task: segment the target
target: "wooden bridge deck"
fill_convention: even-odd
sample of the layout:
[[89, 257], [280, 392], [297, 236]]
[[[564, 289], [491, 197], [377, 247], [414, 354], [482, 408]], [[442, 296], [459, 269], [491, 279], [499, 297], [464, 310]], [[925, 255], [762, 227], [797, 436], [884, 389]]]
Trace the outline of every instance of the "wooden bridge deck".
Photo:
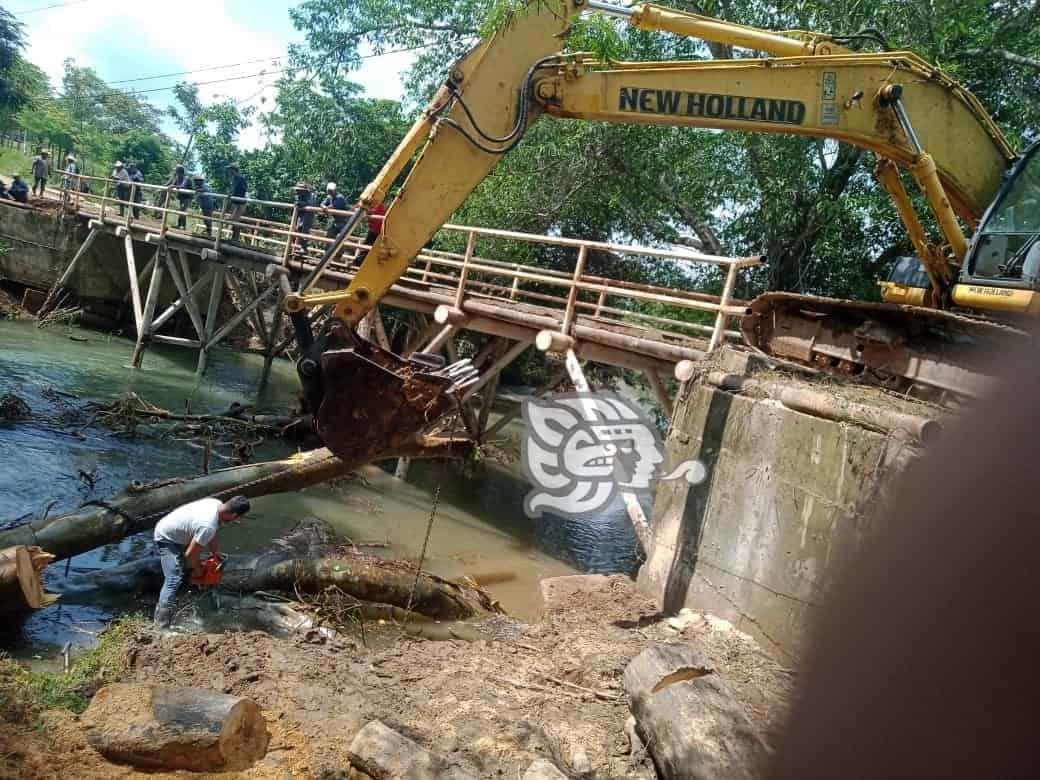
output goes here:
[[[731, 298], [738, 269], [758, 264], [759, 258], [725, 258], [693, 253], [446, 224], [442, 231], [467, 235], [466, 253], [425, 248], [381, 303], [415, 313], [417, 322], [404, 350], [453, 351], [453, 336], [461, 330], [492, 335], [476, 361], [485, 372], [483, 386], [533, 343], [552, 352], [571, 350], [582, 360], [645, 372], [662, 405], [666, 402], [663, 384], [679, 360], [697, 360], [725, 338], [740, 337], [725, 328], [730, 318], [743, 313], [743, 302]], [[96, 235], [107, 233], [123, 240], [137, 337], [134, 365], [139, 365], [150, 341], [199, 349], [199, 372], [205, 369], [207, 353], [243, 321], [250, 320], [265, 347], [265, 380], [272, 361], [292, 347], [292, 337], [282, 312], [283, 297], [312, 273], [330, 239], [318, 233], [302, 234], [292, 230], [298, 211], [293, 204], [250, 200], [257, 210], [288, 212], [287, 222], [248, 216], [240, 220], [241, 240], [230, 241], [232, 223], [227, 217], [227, 197], [213, 215], [214, 237], [202, 236], [200, 214], [187, 212], [195, 231], [174, 228], [179, 210], [170, 207], [171, 189], [144, 185], [164, 197], [165, 206], [142, 205], [139, 218], [127, 207], [121, 216], [104, 180], [104, 187], [101, 195], [52, 191], [34, 207], [53, 211], [57, 199], [56, 219], [78, 219], [91, 231], [47, 299], [50, 307]], [[585, 265], [590, 252], [605, 252], [638, 262], [667, 262], [721, 267], [725, 283], [721, 297], [587, 275]], [[549, 245], [576, 256], [572, 273], [488, 258], [477, 253], [478, 242], [491, 245], [494, 240]], [[368, 248], [360, 239], [349, 237], [314, 285], [325, 290], [345, 288], [352, 278], [358, 253]], [[165, 324], [182, 308], [189, 315], [197, 337], [186, 339], [162, 334]], [[156, 298], [164, 273], [171, 276], [181, 296], [168, 309], [156, 314]], [[380, 309], [361, 324], [362, 334], [390, 346]], [[219, 304], [226, 286], [240, 310], [226, 322], [218, 322]], [[155, 248], [144, 267], [138, 264], [142, 246]], [[293, 243], [304, 238], [311, 244], [309, 252], [294, 251]], [[698, 322], [681, 318], [683, 311], [702, 312]], [[314, 209], [315, 213], [345, 216], [353, 213]], [[194, 277], [188, 256], [201, 258]], [[328, 316], [319, 309], [311, 317]]]

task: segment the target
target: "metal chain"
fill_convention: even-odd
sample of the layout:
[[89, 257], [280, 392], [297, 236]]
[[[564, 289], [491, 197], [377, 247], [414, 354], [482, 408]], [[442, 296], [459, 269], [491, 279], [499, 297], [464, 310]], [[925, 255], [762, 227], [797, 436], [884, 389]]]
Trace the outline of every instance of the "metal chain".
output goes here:
[[[438, 480], [434, 491], [430, 515], [428, 519], [424, 538], [413, 581], [406, 604], [405, 625], [407, 625], [410, 619], [415, 594], [422, 571], [434, 523], [438, 509], [449, 458], [445, 457], [441, 462], [439, 471]], [[449, 437], [449, 456], [451, 446], [454, 442], [458, 419], [461, 414], [461, 406], [459, 412], [453, 416]]]

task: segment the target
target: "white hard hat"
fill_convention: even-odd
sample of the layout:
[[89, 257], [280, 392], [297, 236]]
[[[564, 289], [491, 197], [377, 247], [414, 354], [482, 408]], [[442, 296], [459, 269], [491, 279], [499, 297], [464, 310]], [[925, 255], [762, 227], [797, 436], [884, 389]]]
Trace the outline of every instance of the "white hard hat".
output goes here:
[[114, 165], [114, 167], [119, 168], [124, 166], [123, 162], [117, 160]]
[[326, 191], [333, 191], [337, 190], [337, 186], [335, 182], [329, 182], [326, 187]]
[[66, 159], [70, 161], [75, 161], [76, 157], [72, 154], [68, 154], [70, 155], [67, 155]]

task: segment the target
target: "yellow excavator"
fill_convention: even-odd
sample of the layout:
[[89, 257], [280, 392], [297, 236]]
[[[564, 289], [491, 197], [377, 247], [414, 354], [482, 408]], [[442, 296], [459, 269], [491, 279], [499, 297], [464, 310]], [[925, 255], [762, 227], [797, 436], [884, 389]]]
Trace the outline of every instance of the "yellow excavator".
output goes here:
[[[992, 358], [1006, 352], [1007, 340], [1027, 337], [1015, 321], [1040, 313], [1040, 156], [1035, 146], [1019, 157], [973, 93], [910, 51], [857, 52], [846, 47], [850, 39], [807, 31], [767, 31], [651, 4], [622, 7], [595, 0], [532, 0], [518, 7], [506, 24], [455, 64], [446, 81], [360, 199], [359, 208], [300, 289], [286, 300], [304, 355], [298, 366], [308, 402], [318, 412], [318, 431], [337, 452], [357, 433], [359, 399], [380, 395], [384, 431], [405, 406], [426, 403], [469, 380], [467, 372], [404, 360], [358, 340], [353, 329], [405, 272], [409, 263], [540, 115], [622, 123], [655, 124], [834, 139], [870, 150], [877, 158], [876, 175], [902, 219], [918, 257], [881, 286], [884, 303], [864, 303], [772, 292], [753, 300], [740, 326], [746, 344], [770, 355], [828, 371], [868, 375], [880, 380], [966, 395], [976, 394], [990, 371]], [[652, 62], [605, 62], [585, 53], [560, 53], [574, 18], [585, 12], [610, 14], [638, 29], [671, 33], [772, 55], [743, 59]], [[381, 232], [345, 291], [319, 292], [309, 289], [361, 216], [379, 205], [410, 164], [411, 169], [386, 213]], [[899, 170], [908, 171], [923, 194], [941, 235], [932, 240], [903, 183]], [[333, 328], [317, 340], [309, 331], [306, 311], [333, 304]]]

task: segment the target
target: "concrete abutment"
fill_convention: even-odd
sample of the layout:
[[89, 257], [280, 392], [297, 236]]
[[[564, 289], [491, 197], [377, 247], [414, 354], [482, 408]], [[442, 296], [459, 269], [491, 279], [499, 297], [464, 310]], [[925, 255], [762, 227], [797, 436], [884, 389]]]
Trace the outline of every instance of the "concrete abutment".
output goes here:
[[902, 438], [794, 411], [773, 400], [737, 395], [691, 381], [677, 400], [667, 447], [667, 464], [698, 458], [707, 468], [708, 479], [696, 486], [680, 480], [659, 483], [654, 506], [653, 545], [638, 577], [639, 588], [657, 600], [665, 612], [673, 613], [686, 606], [720, 615], [786, 657], [797, 656], [810, 632], [813, 620], [843, 561], [869, 538], [888, 485], [918, 452]]

